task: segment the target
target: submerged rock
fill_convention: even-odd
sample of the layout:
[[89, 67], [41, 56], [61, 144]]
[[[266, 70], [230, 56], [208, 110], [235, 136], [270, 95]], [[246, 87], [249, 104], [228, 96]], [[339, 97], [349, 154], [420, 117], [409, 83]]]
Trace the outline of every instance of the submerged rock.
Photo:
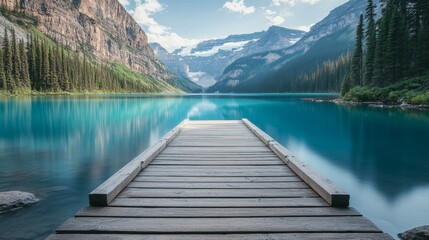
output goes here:
[[404, 240], [429, 240], [429, 225], [425, 225], [425, 226], [418, 227], [398, 234], [399, 237]]
[[15, 210], [24, 207], [37, 203], [39, 201], [34, 194], [25, 192], [15, 191], [10, 191], [8, 192], [0, 192], [0, 213], [3, 212]]

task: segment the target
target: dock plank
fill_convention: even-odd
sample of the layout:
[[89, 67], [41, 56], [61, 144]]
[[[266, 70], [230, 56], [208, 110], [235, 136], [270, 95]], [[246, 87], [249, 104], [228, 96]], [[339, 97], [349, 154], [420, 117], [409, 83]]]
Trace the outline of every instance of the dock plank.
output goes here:
[[361, 216], [361, 214], [355, 210], [351, 208], [311, 207], [287, 208], [283, 207], [277, 208], [272, 208], [268, 207], [262, 208], [140, 208], [118, 207], [88, 207], [80, 210], [76, 215], [78, 217], [115, 217], [130, 218], [167, 217], [237, 217], [293, 217], [312, 216], [316, 217], [337, 216]]
[[381, 233], [269, 233], [265, 234], [60, 234], [52, 235], [46, 240], [232, 240], [230, 239], [239, 240], [318, 240], [322, 239], [327, 240], [341, 240], [348, 239], [371, 240], [392, 240], [394, 239], [387, 234]]
[[309, 197], [319, 197], [314, 191], [309, 188], [305, 189], [289, 189], [285, 190], [271, 189], [154, 189], [150, 188], [146, 189], [142, 188], [133, 188], [127, 187], [116, 197], [119, 198], [181, 198], [179, 197], [188, 198], [200, 197], [213, 198], [227, 197], [230, 198], [247, 198], [251, 197], [256, 198], [265, 198], [269, 197], [278, 198], [282, 197], [286, 198]]
[[[267, 134], [244, 118], [242, 121], [184, 121], [160, 140], [158, 145], [152, 146], [156, 151], [141, 155], [97, 189], [102, 194], [109, 193], [103, 201], [92, 201], [90, 207], [84, 208], [58, 228], [55, 234], [49, 236], [47, 240], [144, 240], [224, 240], [228, 239], [243, 240], [330, 239], [390, 240], [394, 239], [384, 233], [356, 210], [348, 207], [348, 194], [334, 188], [332, 183], [318, 175], [301, 161]], [[108, 185], [117, 183], [114, 187]]]
[[111, 202], [110, 206], [121, 207], [193, 207], [205, 207], [209, 208], [214, 207], [324, 207], [329, 205], [323, 199], [318, 197], [316, 198], [116, 198]]
[[[188, 182], [142, 182], [134, 181], [129, 184], [127, 188], [156, 188], [160, 189], [167, 188], [178, 188], [185, 189], [183, 188], [198, 189], [290, 189], [292, 188], [297, 189], [302, 188], [309, 189], [308, 185], [302, 181], [287, 182], [277, 183], [259, 183], [247, 182], [241, 183], [219, 182], [214, 183]], [[220, 181], [224, 181], [221, 178]]]
[[189, 176], [179, 177], [165, 176], [161, 177], [153, 176], [138, 176], [133, 180], [136, 182], [140, 181], [151, 182], [149, 181], [156, 182], [171, 182], [178, 183], [182, 182], [201, 183], [220, 183], [218, 182], [225, 183], [278, 183], [294, 181], [303, 181], [296, 176], [276, 177], [271, 176], [269, 177], [241, 177], [237, 176], [229, 177], [193, 177]]
[[276, 217], [254, 218], [104, 218], [100, 217], [82, 218], [71, 218], [58, 228], [57, 232], [78, 233], [93, 232], [106, 233], [116, 232], [119, 233], [269, 233], [273, 232], [280, 233], [297, 232], [301, 233], [308, 232], [368, 232], [381, 233], [380, 229], [364, 217], [354, 217]]

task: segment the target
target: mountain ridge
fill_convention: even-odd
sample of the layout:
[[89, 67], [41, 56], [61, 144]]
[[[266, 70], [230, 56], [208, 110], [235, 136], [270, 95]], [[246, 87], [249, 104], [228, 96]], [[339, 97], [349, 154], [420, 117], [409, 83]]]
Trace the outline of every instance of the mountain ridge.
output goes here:
[[225, 38], [208, 40], [201, 42], [194, 47], [182, 48], [177, 49], [170, 54], [186, 63], [189, 67], [188, 76], [189, 77], [204, 87], [208, 87], [216, 83], [217, 77], [218, 79], [226, 67], [238, 58], [267, 50], [277, 50], [291, 45], [300, 39], [306, 33], [302, 31], [275, 26], [272, 26], [267, 30], [255, 33], [230, 35]]
[[74, 51], [80, 51], [89, 55], [96, 61], [102, 63], [116, 62], [124, 65], [137, 72], [165, 80], [169, 79], [168, 73], [165, 67], [153, 52], [148, 43], [148, 39], [145, 33], [137, 23], [117, 0], [87, 0], [83, 1], [79, 0], [67, 1], [43, 0], [34, 0], [30, 1], [2, 0], [0, 4], [8, 9], [25, 13], [26, 15], [33, 16], [37, 21], [36, 28], [40, 31], [61, 44], [67, 46]]
[[[224, 69], [225, 70], [217, 83], [208, 90], [210, 92], [227, 92], [242, 91], [246, 92], [249, 88], [243, 87], [246, 84], [258, 82], [259, 86], [270, 73], [277, 72], [282, 68], [294, 61], [297, 57], [308, 55], [318, 55], [313, 52], [309, 52], [313, 46], [319, 42], [326, 42], [323, 40], [338, 33], [342, 34], [331, 39], [337, 44], [333, 50], [340, 49], [340, 52], [346, 52], [352, 50], [354, 41], [354, 33], [360, 14], [363, 13], [366, 6], [366, 2], [359, 0], [351, 0], [334, 9], [323, 19], [312, 27], [310, 31], [303, 36], [300, 40], [293, 45], [276, 51], [268, 51], [252, 55], [238, 59]], [[318, 56], [320, 63], [333, 57], [331, 53], [327, 52], [324, 56]], [[277, 81], [287, 81], [282, 78]], [[342, 53], [336, 53], [337, 57]], [[308, 59], [308, 61], [314, 61], [314, 59]]]

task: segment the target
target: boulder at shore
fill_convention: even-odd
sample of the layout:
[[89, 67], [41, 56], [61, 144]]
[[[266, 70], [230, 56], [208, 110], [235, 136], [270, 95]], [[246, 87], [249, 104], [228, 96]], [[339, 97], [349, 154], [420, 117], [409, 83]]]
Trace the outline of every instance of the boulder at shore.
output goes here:
[[0, 213], [3, 212], [14, 210], [31, 205], [36, 203], [40, 200], [36, 198], [34, 194], [25, 192], [15, 191], [11, 191], [7, 192], [0, 192]]
[[405, 240], [429, 240], [429, 225], [425, 225], [425, 226], [418, 227], [404, 232], [397, 235], [402, 239]]

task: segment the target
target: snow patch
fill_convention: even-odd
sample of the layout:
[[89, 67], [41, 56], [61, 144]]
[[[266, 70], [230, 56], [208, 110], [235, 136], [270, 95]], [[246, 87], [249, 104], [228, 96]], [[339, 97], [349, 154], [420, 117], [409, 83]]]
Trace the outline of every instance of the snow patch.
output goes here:
[[234, 87], [238, 85], [239, 84], [239, 80], [231, 80], [227, 81], [226, 85], [232, 87]]
[[208, 57], [212, 56], [216, 54], [221, 50], [226, 51], [233, 51], [235, 52], [244, 50], [244, 46], [251, 42], [255, 42], [259, 40], [260, 39], [252, 39], [252, 40], [233, 42], [227, 42], [221, 45], [212, 47], [212, 48], [206, 51], [200, 51], [191, 53], [194, 48], [194, 47], [183, 47], [179, 54], [181, 56], [187, 56], [204, 57]]
[[187, 74], [190, 79], [195, 82], [199, 81], [206, 73], [201, 71], [195, 72], [189, 72], [188, 70]]
[[253, 57], [253, 59], [264, 60], [267, 62], [264, 64], [271, 64], [271, 63], [276, 61], [282, 57], [279, 54], [275, 53], [268, 53], [267, 55], [263, 56], [257, 56]]

